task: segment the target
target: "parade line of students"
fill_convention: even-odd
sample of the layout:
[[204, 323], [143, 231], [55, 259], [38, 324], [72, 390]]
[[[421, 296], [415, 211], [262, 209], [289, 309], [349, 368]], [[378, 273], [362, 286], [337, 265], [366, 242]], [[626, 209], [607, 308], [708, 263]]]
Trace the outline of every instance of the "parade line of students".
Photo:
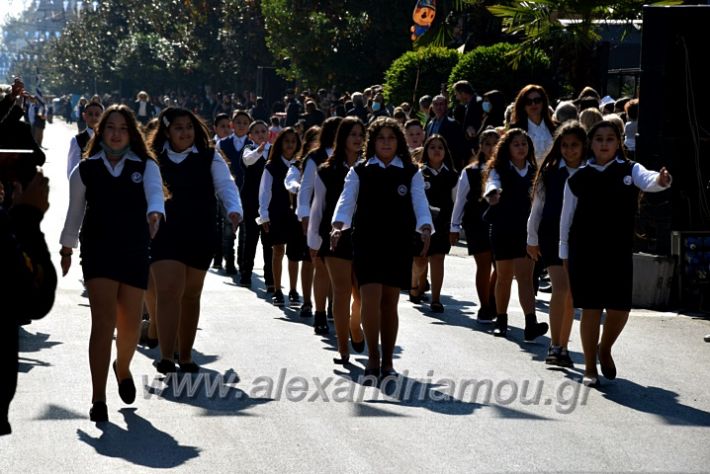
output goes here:
[[[536, 159], [535, 141], [523, 128], [480, 131], [475, 156], [461, 166], [453, 159], [446, 138], [433, 129], [424, 141], [419, 126], [387, 117], [378, 117], [367, 126], [356, 116], [329, 119], [302, 136], [292, 127], [281, 128], [270, 143], [268, 125], [243, 111], [215, 119], [216, 137], [210, 138], [207, 125], [190, 110], [172, 107], [162, 110], [145, 137], [131, 108], [89, 103], [84, 112], [89, 131], [74, 137], [69, 158], [70, 204], [61, 240], [62, 271], [68, 273], [74, 248], [80, 247], [81, 267], [90, 302], [92, 322], [89, 350], [93, 390], [90, 419], [107, 421], [106, 384], [111, 366], [123, 401], [131, 404], [137, 394], [129, 366], [139, 340], [161, 349], [155, 368], [162, 373], [200, 371], [191, 356], [200, 314], [202, 288], [208, 267], [227, 257], [227, 271], [240, 286], [250, 287], [257, 245], [261, 239], [264, 259], [263, 278], [274, 306], [300, 306], [303, 319], [313, 317], [315, 334], [326, 335], [332, 318], [337, 339], [338, 364], [350, 364], [350, 350], [369, 354], [364, 375], [374, 381], [397, 376], [393, 363], [399, 325], [398, 306], [401, 291], [408, 291], [410, 302], [421, 304], [430, 285], [432, 313], [446, 313], [440, 298], [444, 280], [445, 257], [464, 231], [477, 267], [475, 285], [480, 307], [476, 320], [493, 325], [493, 336], [508, 338], [508, 306], [513, 277], [524, 314], [524, 341], [533, 341], [548, 332], [548, 322], [538, 322], [535, 310], [534, 267], [547, 268], [552, 284], [550, 311], [551, 341], [545, 363], [572, 368], [568, 345], [575, 308], [582, 308], [581, 338], [585, 364], [583, 384], [598, 386], [597, 360], [606, 380], [617, 376], [611, 349], [627, 322], [631, 305], [633, 224], [639, 190], [651, 193], [669, 188], [672, 179], [665, 169], [655, 173], [626, 158], [619, 125], [603, 120], [587, 130], [571, 120], [553, 130], [543, 156]], [[544, 91], [538, 86], [525, 88], [516, 100], [532, 122]], [[111, 362], [111, 336], [116, 329], [117, 357]], [[284, 295], [283, 257], [287, 258], [288, 293]], [[140, 330], [144, 298], [149, 319]], [[603, 310], [607, 314], [600, 340], [600, 323]], [[300, 263], [302, 296], [296, 288]], [[224, 236], [225, 244], [215, 242], [215, 235]]]

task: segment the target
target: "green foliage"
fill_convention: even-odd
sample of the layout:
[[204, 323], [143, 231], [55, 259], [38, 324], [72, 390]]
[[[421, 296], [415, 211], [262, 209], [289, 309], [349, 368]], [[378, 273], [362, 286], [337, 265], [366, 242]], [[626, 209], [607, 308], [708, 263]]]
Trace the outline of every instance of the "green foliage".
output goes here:
[[312, 88], [334, 86], [352, 90], [382, 81], [382, 73], [395, 58], [410, 47], [408, 30], [411, 20], [412, 0], [395, 0], [363, 2], [359, 0], [331, 0], [316, 2], [305, 0], [262, 0], [261, 5], [267, 33], [266, 43], [281, 67], [278, 72], [288, 79], [298, 80], [305, 86]]
[[446, 84], [450, 73], [459, 60], [460, 54], [456, 50], [439, 47], [427, 47], [405, 53], [393, 62], [385, 74], [384, 94], [388, 102], [396, 104], [406, 101], [415, 104], [419, 97], [426, 94], [435, 95], [441, 92], [442, 84]]
[[544, 86], [548, 92], [554, 95], [555, 84], [551, 84], [550, 75], [551, 66], [549, 58], [543, 53], [538, 50], [524, 55], [519, 60], [517, 69], [512, 64], [512, 56], [516, 51], [515, 46], [507, 43], [498, 43], [491, 46], [481, 46], [463, 55], [451, 72], [448, 81], [450, 89], [458, 80], [468, 80], [479, 94], [495, 89], [500, 90], [507, 99], [512, 99], [519, 89], [527, 84], [534, 83]]

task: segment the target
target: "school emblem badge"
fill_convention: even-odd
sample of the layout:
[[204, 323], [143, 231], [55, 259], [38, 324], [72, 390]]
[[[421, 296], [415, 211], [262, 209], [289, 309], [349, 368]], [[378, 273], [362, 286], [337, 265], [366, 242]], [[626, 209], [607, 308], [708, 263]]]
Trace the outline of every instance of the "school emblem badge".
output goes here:
[[403, 185], [398, 186], [397, 191], [400, 196], [404, 196], [406, 195], [408, 190], [407, 186], [402, 184]]
[[623, 178], [623, 180], [624, 184], [628, 186], [632, 185], [633, 184], [633, 180], [632, 176], [628, 175]]
[[431, 183], [427, 181], [425, 181], [425, 186], [424, 184], [425, 190], [429, 190], [431, 187]]
[[143, 178], [142, 174], [138, 172], [134, 172], [133, 174], [132, 172], [131, 179], [132, 181], [137, 184], [142, 182]]

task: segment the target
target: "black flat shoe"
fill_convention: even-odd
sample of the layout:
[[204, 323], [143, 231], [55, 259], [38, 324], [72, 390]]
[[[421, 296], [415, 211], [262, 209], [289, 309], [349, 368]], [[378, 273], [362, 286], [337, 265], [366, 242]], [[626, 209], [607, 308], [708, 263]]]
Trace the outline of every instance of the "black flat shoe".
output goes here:
[[610, 364], [603, 364], [600, 357], [599, 361], [602, 374], [606, 379], [610, 380], [614, 380], [617, 376], [617, 372], [613, 358], [609, 355]]
[[381, 381], [386, 379], [389, 378], [396, 378], [400, 375], [392, 368], [388, 368], [390, 369], [383, 369], [381, 370], [380, 379]]
[[355, 342], [352, 335], [352, 332], [350, 332], [350, 337], [351, 345], [354, 351], [358, 353], [362, 353], [364, 351], [365, 347], [365, 340], [363, 337], [363, 341]]
[[314, 331], [316, 335], [326, 335], [329, 333], [329, 329], [327, 321], [327, 317], [325, 312], [316, 311], [314, 321]]
[[165, 375], [176, 372], [176, 368], [175, 364], [172, 360], [162, 359], [159, 361], [152, 362], [157, 371]]
[[124, 403], [129, 404], [133, 403], [135, 401], [136, 393], [136, 388], [132, 377], [127, 378], [119, 381], [116, 365], [116, 361], [114, 361], [112, 367], [118, 383], [118, 389], [120, 397]]
[[437, 301], [430, 303], [430, 308], [432, 312], [437, 313], [443, 313], [445, 310], [444, 306], [438, 301]]
[[410, 292], [409, 295], [409, 301], [415, 304], [421, 304], [422, 300], [422, 296], [420, 295], [415, 295]]
[[90, 420], [94, 422], [108, 422], [108, 417], [107, 406], [104, 401], [97, 401], [92, 404], [89, 415], [90, 415]]
[[179, 362], [179, 368], [181, 372], [188, 373], [195, 373], [199, 372], [200, 368], [197, 364], [191, 361], [192, 362]]
[[364, 371], [364, 373], [360, 380], [363, 385], [369, 385], [376, 384], [379, 379], [380, 375], [380, 368], [372, 368], [374, 369], [366, 368]]

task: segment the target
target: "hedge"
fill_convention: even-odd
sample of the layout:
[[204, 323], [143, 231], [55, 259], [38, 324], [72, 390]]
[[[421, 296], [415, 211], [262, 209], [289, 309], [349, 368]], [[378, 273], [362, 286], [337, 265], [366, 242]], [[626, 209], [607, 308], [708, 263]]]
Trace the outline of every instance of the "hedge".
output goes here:
[[403, 102], [410, 102], [416, 108], [415, 104], [422, 95], [428, 94], [433, 96], [441, 92], [442, 84], [446, 85], [452, 69], [458, 62], [461, 55], [457, 50], [441, 47], [427, 47], [405, 53], [393, 62], [385, 74], [384, 95], [388, 102], [397, 105]]

